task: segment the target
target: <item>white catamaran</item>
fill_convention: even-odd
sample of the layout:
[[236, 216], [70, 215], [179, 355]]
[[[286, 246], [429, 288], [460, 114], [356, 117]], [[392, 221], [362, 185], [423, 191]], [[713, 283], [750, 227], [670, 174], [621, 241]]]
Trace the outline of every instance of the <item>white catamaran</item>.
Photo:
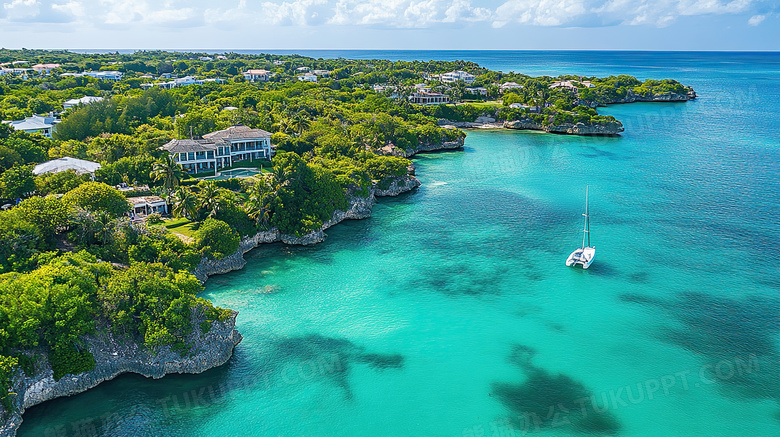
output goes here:
[[593, 261], [595, 256], [595, 246], [591, 246], [590, 238], [589, 225], [588, 191], [590, 187], [586, 186], [586, 197], [585, 212], [583, 215], [585, 218], [584, 222], [583, 239], [582, 246], [571, 253], [566, 261], [566, 266], [572, 266], [581, 265], [583, 269], [587, 269]]

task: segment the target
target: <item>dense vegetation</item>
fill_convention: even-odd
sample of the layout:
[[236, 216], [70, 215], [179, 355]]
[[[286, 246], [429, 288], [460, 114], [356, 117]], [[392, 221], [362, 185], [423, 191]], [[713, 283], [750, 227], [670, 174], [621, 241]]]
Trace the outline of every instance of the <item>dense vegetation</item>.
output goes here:
[[[35, 114], [59, 113], [65, 100], [99, 95], [103, 101], [62, 111], [53, 139], [14, 130], [0, 123], [0, 205], [6, 205], [0, 213], [0, 388], [7, 387], [14, 372], [34, 373], [40, 357], [47, 356], [57, 378], [87, 370], [95, 365], [84, 336], [102, 329], [152, 348], [167, 345], [182, 353], [188, 352], [187, 336], [230, 314], [195, 296], [202, 288], [191, 273], [203, 258], [219, 259], [236, 251], [241, 238], [273, 228], [298, 237], [318, 229], [355, 196], [368, 197], [373, 184], [385, 187], [393, 178], [407, 175], [409, 160], [387, 154], [389, 150], [411, 151], [420, 145], [463, 140], [463, 131], [439, 127], [439, 120], [472, 121], [481, 115], [493, 115], [504, 121], [531, 118], [543, 124], [608, 122], [615, 119], [598, 115], [594, 106], [632, 94], [643, 95], [666, 92], [683, 93], [687, 90], [675, 81], [639, 81], [629, 75], [590, 80], [594, 88], [550, 89], [553, 78], [490, 71], [468, 62], [394, 62], [378, 60], [315, 59], [295, 56], [225, 54], [221, 59], [198, 60], [203, 54], [159, 52], [124, 54], [79, 54], [61, 51], [1, 50], [0, 64], [24, 58], [29, 63], [60, 63], [50, 74], [0, 75], [0, 120], [15, 120]], [[277, 153], [272, 162], [238, 162], [237, 166], [263, 167], [263, 175], [246, 179], [202, 180], [192, 178], [159, 147], [174, 138], [190, 138], [238, 124], [270, 131]], [[432, 78], [429, 87], [467, 105], [413, 106], [406, 97], [430, 75], [463, 69], [477, 76], [473, 87], [486, 87], [485, 95], [469, 91], [464, 83], [444, 84]], [[150, 216], [146, 223], [133, 223], [128, 217], [128, 197], [154, 194], [166, 198], [176, 222]], [[62, 156], [98, 161], [102, 167], [92, 176], [66, 172], [34, 176], [33, 165]], [[167, 89], [145, 85], [165, 80], [157, 75], [188, 75], [222, 80]], [[66, 75], [87, 70], [118, 70], [125, 74], [118, 82]], [[240, 72], [257, 67], [273, 73], [267, 82], [247, 83]], [[317, 83], [301, 82], [296, 77], [302, 68], [329, 70]], [[521, 86], [501, 93], [499, 85], [510, 80]], [[112, 187], [124, 183], [141, 189], [122, 192]], [[0, 389], [0, 400], [8, 411], [7, 390]], [[373, 85], [389, 85], [379, 92]], [[192, 327], [194, 319], [206, 321]], [[557, 79], [586, 80], [563, 76]]]

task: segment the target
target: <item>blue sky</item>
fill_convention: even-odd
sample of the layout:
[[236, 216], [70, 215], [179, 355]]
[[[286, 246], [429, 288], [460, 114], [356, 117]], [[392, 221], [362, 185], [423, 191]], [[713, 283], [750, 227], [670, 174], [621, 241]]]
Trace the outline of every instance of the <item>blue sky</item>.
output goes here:
[[7, 48], [138, 49], [497, 49], [723, 50], [780, 50], [780, 0], [359, 0], [232, 0], [228, 1], [176, 0], [0, 0], [0, 45]]

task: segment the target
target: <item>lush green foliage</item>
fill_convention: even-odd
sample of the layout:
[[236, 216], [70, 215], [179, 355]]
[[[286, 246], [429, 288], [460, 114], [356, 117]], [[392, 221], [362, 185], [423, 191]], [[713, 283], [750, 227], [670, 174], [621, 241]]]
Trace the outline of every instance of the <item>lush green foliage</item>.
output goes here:
[[220, 220], [209, 218], [202, 223], [195, 235], [196, 242], [196, 246], [204, 256], [214, 259], [220, 259], [235, 252], [239, 248], [239, 234], [226, 223]]
[[130, 206], [126, 198], [118, 191], [112, 187], [106, 184], [98, 182], [86, 182], [65, 194], [62, 199], [63, 203], [72, 207], [82, 208], [87, 211], [94, 212], [105, 212], [114, 216], [119, 216], [129, 211]]

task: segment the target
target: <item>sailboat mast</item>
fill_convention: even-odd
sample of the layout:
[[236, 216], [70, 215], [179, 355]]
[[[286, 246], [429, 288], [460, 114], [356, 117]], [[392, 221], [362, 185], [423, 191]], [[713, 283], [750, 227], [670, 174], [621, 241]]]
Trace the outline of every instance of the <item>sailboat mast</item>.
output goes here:
[[[588, 203], [589, 191], [589, 186], [586, 186], [586, 209], [583, 215], [585, 218], [584, 223], [583, 240], [582, 247], [585, 248], [590, 246], [589, 223], [589, 207]], [[585, 244], [587, 240], [587, 246]]]

